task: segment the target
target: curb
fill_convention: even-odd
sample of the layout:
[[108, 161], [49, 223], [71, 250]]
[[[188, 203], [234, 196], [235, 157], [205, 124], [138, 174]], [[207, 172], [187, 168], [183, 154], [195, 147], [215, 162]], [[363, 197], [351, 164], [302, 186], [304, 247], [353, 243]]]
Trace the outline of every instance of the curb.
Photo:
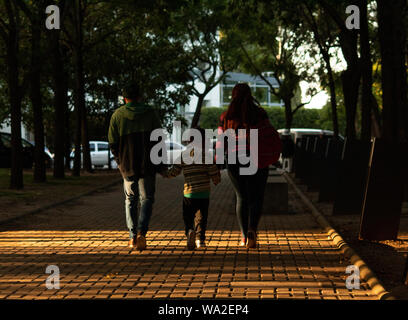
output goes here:
[[42, 207], [29, 211], [26, 212], [20, 215], [2, 220], [0, 220], [0, 225], [7, 223], [12, 222], [23, 217], [36, 214], [43, 211], [59, 206], [78, 199], [85, 196], [92, 194], [99, 191], [110, 187], [120, 183], [122, 179], [115, 181], [102, 186], [100, 186], [89, 191], [87, 191], [81, 194], [58, 202], [52, 203]]
[[379, 300], [397, 300], [391, 293], [387, 291], [374, 273], [358, 254], [354, 251], [334, 228], [330, 224], [314, 205], [296, 185], [292, 178], [285, 172], [284, 175], [288, 182], [294, 189], [303, 201], [310, 209], [312, 214], [316, 220], [325, 231], [333, 242], [351, 262], [353, 264], [359, 268], [360, 272], [360, 276], [369, 286], [374, 294], [378, 296]]

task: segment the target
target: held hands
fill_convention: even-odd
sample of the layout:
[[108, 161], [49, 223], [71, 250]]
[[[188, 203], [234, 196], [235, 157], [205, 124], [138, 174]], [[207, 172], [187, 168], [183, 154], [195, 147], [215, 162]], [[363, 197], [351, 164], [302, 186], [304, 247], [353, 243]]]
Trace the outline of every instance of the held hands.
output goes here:
[[157, 172], [164, 178], [169, 178], [168, 171], [168, 169], [164, 167], [162, 168], [160, 168], [162, 169]]

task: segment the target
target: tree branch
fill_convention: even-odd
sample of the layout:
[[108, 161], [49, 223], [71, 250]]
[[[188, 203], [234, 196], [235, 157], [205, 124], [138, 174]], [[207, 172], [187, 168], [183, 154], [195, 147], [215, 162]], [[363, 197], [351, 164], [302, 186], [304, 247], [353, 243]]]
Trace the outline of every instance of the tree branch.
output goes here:
[[294, 110], [292, 110], [292, 115], [293, 115], [301, 108], [306, 105], [310, 104], [314, 96], [315, 96], [324, 90], [321, 90], [317, 92], [312, 95], [311, 96], [310, 100], [308, 102], [300, 103], [299, 106], [298, 104]]
[[0, 16], [0, 34], [6, 43], [8, 37], [7, 32], [8, 27], [4, 21]]
[[24, 1], [16, 1], [17, 4], [27, 17], [32, 23], [33, 21], [33, 14], [30, 10], [27, 5]]
[[275, 96], [279, 97], [279, 96], [276, 90], [273, 86], [263, 75], [256, 66], [250, 57], [246, 49], [245, 48], [241, 42], [240, 45], [240, 46], [245, 55], [255, 72], [269, 87], [271, 91]]
[[342, 31], [350, 31], [346, 28], [344, 20], [342, 18], [334, 8], [329, 4], [328, 4], [326, 0], [319, 0], [320, 5], [321, 5], [326, 12], [331, 16], [333, 20], [337, 25], [340, 29]]
[[14, 13], [11, 4], [9, 0], [5, 0], [5, 4], [7, 12], [9, 19], [9, 23], [10, 27], [8, 29], [10, 30], [11, 28], [14, 29], [16, 28], [16, 22], [14, 18]]

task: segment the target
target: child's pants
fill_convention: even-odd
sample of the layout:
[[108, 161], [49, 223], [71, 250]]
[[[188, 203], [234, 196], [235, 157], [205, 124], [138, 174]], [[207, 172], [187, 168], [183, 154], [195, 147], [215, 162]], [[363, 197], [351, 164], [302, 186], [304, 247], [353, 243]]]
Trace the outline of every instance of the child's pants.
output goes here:
[[205, 235], [207, 224], [208, 212], [209, 202], [209, 198], [200, 199], [196, 198], [189, 198], [183, 197], [183, 219], [184, 219], [186, 235], [188, 235], [188, 232], [190, 229], [195, 230], [197, 240], [205, 241]]

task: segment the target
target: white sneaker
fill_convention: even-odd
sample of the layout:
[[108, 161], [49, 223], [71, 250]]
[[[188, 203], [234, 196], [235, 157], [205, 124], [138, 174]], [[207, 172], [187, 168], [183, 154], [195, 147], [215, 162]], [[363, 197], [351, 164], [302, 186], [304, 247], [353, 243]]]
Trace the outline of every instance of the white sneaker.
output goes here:
[[194, 250], [195, 248], [195, 231], [193, 230], [189, 230], [187, 237], [187, 246], [188, 250]]
[[196, 248], [202, 248], [206, 247], [205, 241], [197, 240], [195, 242]]

